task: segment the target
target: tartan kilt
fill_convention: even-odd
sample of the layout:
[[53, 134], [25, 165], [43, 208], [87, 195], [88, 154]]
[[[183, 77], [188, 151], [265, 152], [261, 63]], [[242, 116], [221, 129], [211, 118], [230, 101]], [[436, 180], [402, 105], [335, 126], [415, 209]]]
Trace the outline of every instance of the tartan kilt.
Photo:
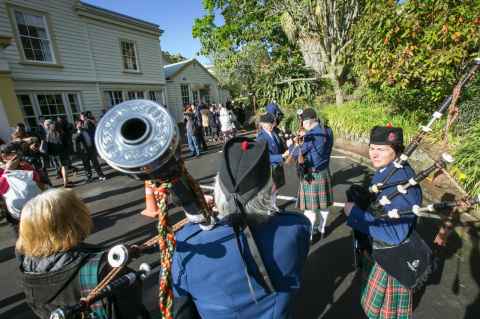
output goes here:
[[369, 319], [409, 319], [413, 317], [412, 313], [413, 295], [412, 290], [401, 285], [400, 282], [391, 276], [376, 262], [369, 263], [370, 271], [368, 278], [362, 290], [361, 305], [365, 313]]
[[332, 205], [333, 199], [333, 193], [331, 183], [331, 179], [330, 170], [327, 168], [317, 173], [309, 173], [308, 181], [304, 179], [300, 181], [299, 190], [298, 190], [296, 207], [302, 210], [312, 210], [325, 209]]

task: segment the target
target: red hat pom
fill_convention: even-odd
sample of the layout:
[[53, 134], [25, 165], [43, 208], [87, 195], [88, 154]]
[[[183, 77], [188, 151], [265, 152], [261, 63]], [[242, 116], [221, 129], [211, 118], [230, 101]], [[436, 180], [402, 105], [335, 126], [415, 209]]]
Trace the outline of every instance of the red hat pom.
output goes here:
[[241, 146], [242, 150], [246, 152], [248, 149], [248, 141], [243, 141], [241, 144]]
[[388, 122], [386, 126], [388, 128], [392, 128], [393, 126], [391, 122]]

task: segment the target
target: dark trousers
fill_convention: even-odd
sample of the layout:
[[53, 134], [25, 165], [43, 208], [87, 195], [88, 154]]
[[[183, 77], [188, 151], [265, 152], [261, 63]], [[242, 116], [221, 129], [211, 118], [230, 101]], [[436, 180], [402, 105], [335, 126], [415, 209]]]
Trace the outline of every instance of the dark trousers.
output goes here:
[[86, 150], [80, 155], [82, 160], [85, 171], [88, 178], [92, 177], [92, 174], [90, 162], [92, 163], [95, 170], [99, 178], [100, 177], [104, 176], [104, 175], [99, 164], [95, 147], [91, 147]]

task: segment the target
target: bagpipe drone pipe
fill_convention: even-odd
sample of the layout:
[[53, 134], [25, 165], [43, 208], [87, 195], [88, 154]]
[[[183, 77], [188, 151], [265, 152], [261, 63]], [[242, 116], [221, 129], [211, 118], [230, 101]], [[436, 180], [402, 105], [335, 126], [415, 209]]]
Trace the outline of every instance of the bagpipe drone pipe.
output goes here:
[[[444, 169], [435, 164], [442, 164], [438, 161], [415, 178], [407, 181], [402, 181], [395, 183], [389, 182], [393, 175], [406, 163], [413, 153], [418, 147], [425, 136], [432, 130], [432, 126], [435, 121], [441, 118], [454, 99], [455, 95], [459, 95], [461, 90], [474, 76], [480, 68], [480, 58], [476, 58], [457, 83], [452, 94], [446, 97], [435, 112], [434, 112], [426, 125], [420, 127], [420, 130], [403, 152], [394, 162], [394, 167], [384, 178], [381, 182], [375, 184], [369, 187], [368, 191], [359, 186], [349, 190], [346, 195], [354, 198], [348, 200], [367, 207], [371, 205], [377, 208], [377, 211], [386, 205], [395, 197], [404, 194], [407, 188], [417, 184], [422, 179], [426, 178], [429, 174], [437, 169]], [[355, 261], [356, 265], [360, 265], [357, 258], [361, 250], [365, 249], [370, 250], [368, 237], [354, 230], [353, 241]], [[375, 194], [379, 193], [383, 190], [394, 186], [398, 187], [396, 191], [388, 196], [383, 196], [377, 203]], [[383, 215], [379, 218], [393, 218], [398, 217], [394, 211]], [[445, 159], [442, 161], [446, 164], [448, 161]]]
[[[432, 115], [429, 121], [426, 125], [420, 127], [420, 130], [397, 160], [394, 161], [394, 168], [385, 177], [383, 181], [371, 186], [369, 190], [373, 193], [379, 193], [386, 183], [388, 185], [389, 180], [395, 173], [399, 169], [405, 164], [420, 144], [424, 137], [432, 130], [432, 126], [435, 121], [441, 118], [454, 99], [454, 93], [445, 98], [439, 107]], [[471, 81], [476, 73], [480, 68], [480, 58], [476, 58], [466, 72], [456, 84], [455, 89], [459, 94], [461, 89], [470, 81]]]
[[[183, 161], [178, 154], [179, 141], [180, 137], [176, 123], [164, 107], [150, 100], [131, 100], [119, 104], [110, 109], [100, 120], [97, 126], [95, 134], [95, 144], [99, 155], [111, 167], [138, 180], [144, 180], [154, 188], [154, 197], [159, 210], [158, 235], [139, 245], [117, 245], [108, 252], [108, 261], [112, 269], [106, 282], [114, 280], [124, 266], [131, 260], [150, 250], [151, 247], [158, 245], [160, 251], [159, 302], [162, 318], [172, 318], [173, 294], [171, 284], [171, 267], [175, 244], [174, 232], [190, 221], [197, 223], [204, 229], [212, 228], [215, 222], [210, 204], [208, 205], [198, 184], [188, 172]], [[166, 202], [172, 192], [188, 217], [171, 226], [168, 219]]]

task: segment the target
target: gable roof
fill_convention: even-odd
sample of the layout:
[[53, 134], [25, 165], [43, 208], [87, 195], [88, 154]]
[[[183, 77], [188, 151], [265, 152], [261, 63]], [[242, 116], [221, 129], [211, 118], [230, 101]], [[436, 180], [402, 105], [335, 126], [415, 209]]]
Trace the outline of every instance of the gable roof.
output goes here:
[[218, 79], [210, 72], [199, 62], [194, 58], [190, 59], [175, 63], [166, 65], [164, 67], [164, 72], [166, 80], [170, 80], [184, 69], [190, 65], [194, 63], [198, 64], [200, 67], [216, 81], [218, 82]]

